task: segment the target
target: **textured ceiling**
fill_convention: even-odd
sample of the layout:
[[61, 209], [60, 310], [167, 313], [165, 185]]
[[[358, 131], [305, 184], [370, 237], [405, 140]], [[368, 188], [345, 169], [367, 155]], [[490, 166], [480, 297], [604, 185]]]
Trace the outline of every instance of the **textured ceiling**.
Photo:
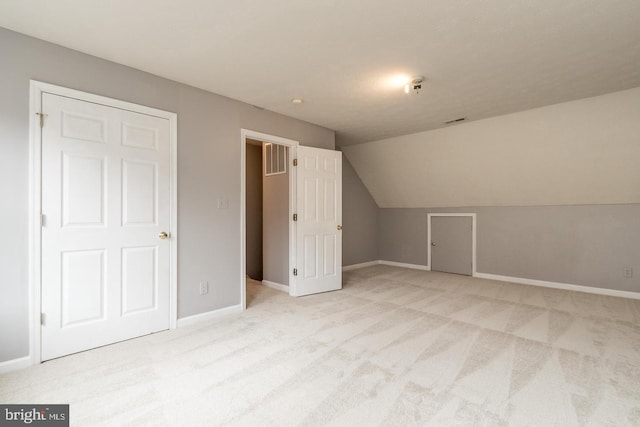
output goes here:
[[[490, 1], [408, 0], [398, 2], [326, 1], [115, 0], [107, 1], [67, 0], [3, 0], [0, 4], [0, 26], [246, 102], [336, 130], [339, 145], [343, 146], [442, 127], [444, 121], [461, 117], [473, 120], [640, 86], [640, 0], [494, 0]], [[422, 94], [407, 96], [389, 80], [398, 74], [426, 76], [427, 81]], [[291, 105], [293, 96], [306, 99], [303, 105]]]

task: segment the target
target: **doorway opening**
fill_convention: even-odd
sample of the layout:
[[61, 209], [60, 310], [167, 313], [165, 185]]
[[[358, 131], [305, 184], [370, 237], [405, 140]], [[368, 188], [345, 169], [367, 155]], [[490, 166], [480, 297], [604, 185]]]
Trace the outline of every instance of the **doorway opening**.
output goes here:
[[295, 240], [295, 229], [292, 221], [295, 202], [295, 175], [292, 168], [298, 142], [253, 131], [242, 129], [242, 140], [241, 239], [241, 302], [243, 310], [248, 306], [248, 280], [251, 287], [260, 284], [294, 295], [295, 285], [293, 271]]
[[[292, 296], [301, 296], [342, 289], [342, 152], [299, 145], [296, 141], [248, 130], [241, 129], [241, 247], [240, 260], [241, 306], [244, 311], [247, 305], [247, 148], [251, 139], [261, 144], [263, 149], [263, 169], [268, 173], [263, 175], [263, 181], [272, 176], [284, 175], [288, 169], [288, 208], [283, 210], [284, 200], [278, 207], [279, 212], [287, 211], [287, 226], [280, 224], [279, 228], [288, 230], [288, 252], [280, 250], [278, 256], [280, 265], [275, 267], [279, 274], [280, 279], [288, 277], [288, 286], [269, 279], [264, 263], [266, 246], [264, 220], [268, 213], [263, 209], [263, 283], [288, 292]], [[263, 184], [263, 200], [269, 196]], [[280, 247], [284, 245], [280, 237]], [[279, 198], [284, 199], [284, 195], [280, 194]]]
[[428, 240], [428, 250], [427, 259], [430, 270], [442, 272], [472, 276], [476, 276], [476, 213], [429, 213], [427, 218]]
[[289, 242], [289, 215], [290, 169], [287, 164], [290, 148], [284, 145], [247, 138], [246, 143], [246, 251], [246, 273], [247, 287], [246, 296], [249, 307], [260, 284], [289, 294], [289, 264], [288, 259], [290, 251]]

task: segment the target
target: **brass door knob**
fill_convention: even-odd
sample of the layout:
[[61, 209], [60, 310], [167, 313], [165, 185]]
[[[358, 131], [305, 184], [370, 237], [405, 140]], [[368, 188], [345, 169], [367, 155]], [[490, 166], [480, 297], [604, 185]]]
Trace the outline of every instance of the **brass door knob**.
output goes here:
[[431, 242], [432, 247], [433, 246], [436, 246], [436, 242]]
[[341, 225], [337, 225], [337, 230], [342, 230], [342, 226]]
[[163, 231], [159, 233], [158, 237], [163, 240], [167, 239], [169, 236], [169, 234]]

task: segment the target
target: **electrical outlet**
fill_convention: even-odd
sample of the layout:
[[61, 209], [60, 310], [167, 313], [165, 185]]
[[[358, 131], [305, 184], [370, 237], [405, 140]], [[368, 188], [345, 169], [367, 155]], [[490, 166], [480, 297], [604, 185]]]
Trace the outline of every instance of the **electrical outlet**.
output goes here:
[[623, 270], [623, 277], [626, 278], [632, 278], [633, 276], [633, 271], [632, 267], [624, 267]]
[[202, 283], [201, 281], [199, 285], [200, 295], [204, 295], [208, 293], [209, 289], [208, 282], [204, 281]]

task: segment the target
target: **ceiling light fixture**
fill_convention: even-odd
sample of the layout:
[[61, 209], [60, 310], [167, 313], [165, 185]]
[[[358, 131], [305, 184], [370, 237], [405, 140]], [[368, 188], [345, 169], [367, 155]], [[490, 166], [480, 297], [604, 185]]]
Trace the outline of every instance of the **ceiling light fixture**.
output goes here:
[[416, 77], [415, 77], [408, 82], [404, 85], [404, 90], [405, 94], [410, 94], [411, 90], [412, 90], [417, 94], [419, 94], [421, 89], [422, 89], [422, 84], [424, 81], [424, 77], [420, 76]]
[[385, 77], [384, 81], [384, 85], [389, 88], [397, 88], [404, 87], [405, 84], [411, 80], [411, 77], [405, 74], [396, 74], [389, 76]]
[[291, 99], [291, 101], [293, 104], [301, 104], [305, 101], [301, 98], [295, 98]]

